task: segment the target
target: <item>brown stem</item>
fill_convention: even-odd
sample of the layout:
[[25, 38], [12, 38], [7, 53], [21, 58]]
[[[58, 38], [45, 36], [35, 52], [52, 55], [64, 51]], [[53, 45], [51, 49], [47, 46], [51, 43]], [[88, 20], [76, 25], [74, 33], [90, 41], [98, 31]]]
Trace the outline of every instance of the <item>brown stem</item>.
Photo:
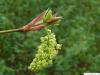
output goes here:
[[14, 29], [4, 30], [0, 31], [0, 33], [4, 33], [13, 32], [18, 32], [22, 30], [21, 28], [17, 28], [19, 29]]

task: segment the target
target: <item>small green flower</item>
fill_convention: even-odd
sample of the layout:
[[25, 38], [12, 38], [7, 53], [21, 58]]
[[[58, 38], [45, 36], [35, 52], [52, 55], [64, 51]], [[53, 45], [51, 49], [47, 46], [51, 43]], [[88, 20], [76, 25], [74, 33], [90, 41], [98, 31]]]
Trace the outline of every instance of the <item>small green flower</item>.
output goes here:
[[58, 53], [58, 52], [61, 48], [61, 46], [62, 45], [58, 44], [57, 43], [54, 33], [50, 32], [52, 31], [48, 29], [47, 31], [47, 35], [43, 37], [41, 37], [41, 43], [39, 47], [38, 46], [38, 51], [35, 57], [28, 68], [33, 71], [35, 71], [39, 70], [43, 68], [45, 68], [52, 64], [53, 63], [53, 59], [55, 58]]

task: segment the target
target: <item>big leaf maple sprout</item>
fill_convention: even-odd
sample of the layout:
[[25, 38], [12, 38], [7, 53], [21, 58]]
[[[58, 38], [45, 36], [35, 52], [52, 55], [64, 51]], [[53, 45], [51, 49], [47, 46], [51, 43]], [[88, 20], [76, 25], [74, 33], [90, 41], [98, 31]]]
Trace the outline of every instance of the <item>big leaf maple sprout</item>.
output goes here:
[[28, 68], [33, 71], [41, 70], [42, 68], [46, 68], [47, 67], [53, 63], [53, 59], [57, 56], [58, 52], [61, 48], [61, 44], [58, 44], [55, 37], [55, 34], [51, 32], [52, 31], [48, 29], [47, 32], [46, 36], [42, 37], [41, 38], [41, 43], [39, 47], [38, 46], [38, 51], [36, 55], [35, 56], [35, 57]]
[[[52, 31], [48, 29], [47, 31], [47, 35], [43, 37], [41, 37], [41, 43], [39, 47], [38, 46], [38, 51], [36, 55], [35, 56], [35, 57], [28, 68], [33, 71], [35, 71], [39, 70], [43, 68], [45, 68], [53, 63], [53, 59], [55, 58], [58, 53], [58, 52], [61, 48], [61, 44], [58, 44], [56, 40], [55, 34], [51, 32]], [[48, 9], [42, 13], [30, 22], [24, 26], [17, 29], [13, 29], [0, 31], [0, 33], [15, 32], [23, 32], [34, 31], [39, 30], [49, 25], [54, 24], [59, 24], [58, 22], [63, 18], [59, 16], [58, 17], [54, 14], [53, 16], [52, 11], [53, 10]]]
[[0, 31], [0, 33], [4, 33], [13, 32], [23, 32], [34, 31], [42, 29], [47, 26], [52, 24], [56, 24], [54, 23], [58, 24], [55, 22], [57, 22], [63, 18], [60, 16], [56, 16], [52, 14], [52, 10], [48, 9], [42, 13], [30, 22], [24, 26], [16, 29], [13, 29]]

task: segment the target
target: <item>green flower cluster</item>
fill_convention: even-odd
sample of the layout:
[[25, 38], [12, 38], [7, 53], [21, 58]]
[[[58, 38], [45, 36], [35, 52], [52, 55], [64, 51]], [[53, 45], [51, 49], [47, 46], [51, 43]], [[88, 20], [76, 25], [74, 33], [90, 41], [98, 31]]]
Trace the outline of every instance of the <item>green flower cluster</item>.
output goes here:
[[61, 46], [62, 45], [58, 44], [57, 43], [55, 36], [51, 31], [51, 30], [48, 29], [47, 31], [47, 35], [43, 37], [41, 37], [41, 44], [38, 48], [38, 51], [35, 57], [32, 62], [28, 68], [33, 71], [39, 70], [48, 66], [52, 64], [53, 62], [53, 60], [58, 53], [58, 52], [61, 48]]

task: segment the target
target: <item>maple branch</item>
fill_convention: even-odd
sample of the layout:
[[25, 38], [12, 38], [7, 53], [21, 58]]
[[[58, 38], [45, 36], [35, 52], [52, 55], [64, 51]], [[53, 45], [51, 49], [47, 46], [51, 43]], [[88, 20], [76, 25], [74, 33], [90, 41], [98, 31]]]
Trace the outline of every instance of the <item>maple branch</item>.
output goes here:
[[22, 27], [16, 29], [2, 30], [0, 32], [1, 33], [16, 32], [25, 32], [32, 31], [39, 30], [47, 26], [55, 23], [61, 19], [63, 18], [61, 16], [57, 16], [53, 15], [51, 10], [48, 10], [42, 13], [38, 16], [35, 18], [30, 22]]
[[14, 32], [18, 32], [22, 30], [21, 28], [17, 28], [19, 29], [14, 29], [4, 30], [0, 31], [0, 33], [5, 33]]

